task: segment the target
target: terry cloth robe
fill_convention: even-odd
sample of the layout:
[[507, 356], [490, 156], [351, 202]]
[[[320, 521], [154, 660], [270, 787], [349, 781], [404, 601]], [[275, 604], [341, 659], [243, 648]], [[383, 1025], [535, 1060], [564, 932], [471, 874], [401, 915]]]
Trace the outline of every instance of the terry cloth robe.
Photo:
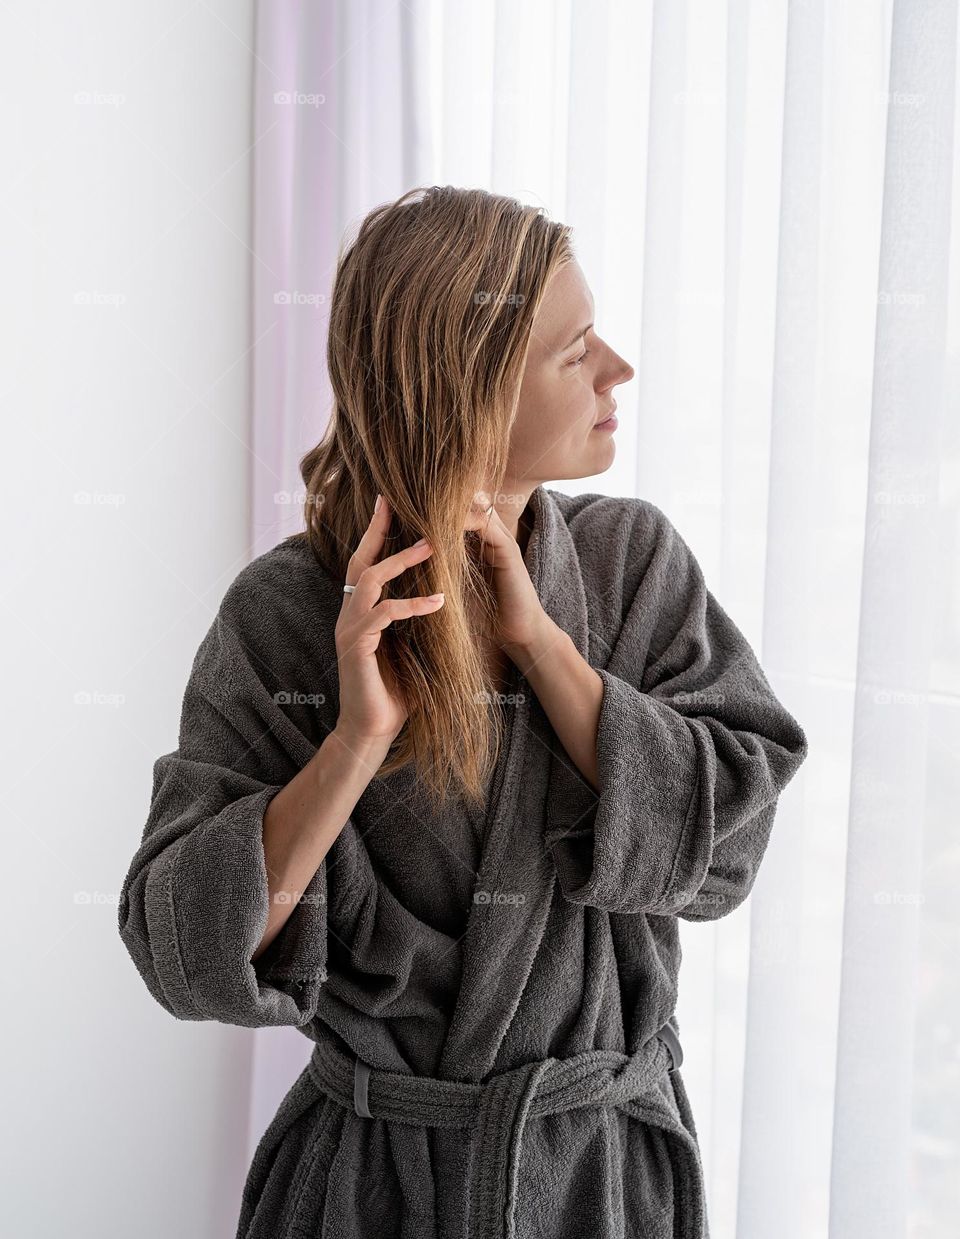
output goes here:
[[323, 1239], [582, 1239], [705, 1239], [708, 1228], [697, 1134], [681, 1074], [677, 1019], [678, 919], [706, 922], [734, 910], [750, 893], [774, 820], [777, 798], [807, 755], [805, 734], [774, 694], [747, 641], [705, 586], [697, 560], [662, 511], [647, 501], [590, 494], [574, 498], [539, 486], [531, 498], [534, 521], [524, 558], [542, 605], [600, 674], [604, 687], [598, 732], [599, 791], [581, 777], [517, 668], [502, 708], [509, 733], [493, 776], [487, 815], [468, 813], [459, 796], [434, 815], [411, 769], [372, 780], [279, 935], [253, 963], [269, 914], [261, 818], [270, 799], [311, 757], [339, 716], [334, 628], [343, 595], [297, 534], [251, 562], [232, 582], [195, 658], [185, 695], [177, 750], [156, 759], [148, 821], [122, 886], [119, 933], [151, 994], [173, 1017], [249, 1026], [294, 1025], [316, 1043], [307, 1066], [288, 1092], [256, 1149], [241, 1201], [237, 1239], [319, 1236]]

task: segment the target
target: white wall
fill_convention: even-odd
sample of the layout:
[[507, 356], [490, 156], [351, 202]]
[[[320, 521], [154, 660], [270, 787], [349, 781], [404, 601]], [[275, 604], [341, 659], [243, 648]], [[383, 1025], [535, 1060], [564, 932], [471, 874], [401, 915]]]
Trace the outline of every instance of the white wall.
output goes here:
[[3, 795], [3, 1130], [0, 1232], [12, 1235], [211, 1239], [233, 1235], [248, 1150], [246, 1074], [253, 1037], [245, 1030], [176, 1021], [151, 1000], [117, 934], [117, 892], [146, 820], [153, 760], [175, 746], [180, 702], [191, 659], [247, 549], [249, 238], [252, 0], [210, 0], [149, 5], [9, 1], [0, 12], [0, 79], [3, 93], [2, 156], [2, 474], [4, 676]]

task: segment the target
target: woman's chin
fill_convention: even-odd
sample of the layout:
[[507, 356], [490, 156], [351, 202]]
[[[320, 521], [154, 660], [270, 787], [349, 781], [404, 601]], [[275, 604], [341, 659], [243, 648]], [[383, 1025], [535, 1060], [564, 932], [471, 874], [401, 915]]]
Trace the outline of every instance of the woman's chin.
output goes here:
[[611, 436], [605, 436], [604, 450], [597, 450], [595, 446], [590, 452], [584, 452], [576, 464], [571, 463], [563, 472], [555, 475], [556, 480], [575, 480], [594, 476], [604, 472], [610, 467], [614, 460], [616, 452], [614, 441]]

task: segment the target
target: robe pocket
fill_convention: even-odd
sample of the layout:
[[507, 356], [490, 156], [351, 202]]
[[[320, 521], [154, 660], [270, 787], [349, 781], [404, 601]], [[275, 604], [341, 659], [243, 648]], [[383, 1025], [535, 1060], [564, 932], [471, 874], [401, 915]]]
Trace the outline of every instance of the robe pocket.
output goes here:
[[625, 1235], [633, 1239], [672, 1239], [675, 1207], [674, 1172], [671, 1154], [670, 1137], [658, 1127], [634, 1118], [628, 1118], [626, 1131], [627, 1151], [624, 1181], [624, 1201]]
[[[244, 1205], [235, 1239], [291, 1239], [313, 1234], [308, 1219], [322, 1209], [326, 1183], [324, 1161], [328, 1167], [336, 1148], [343, 1111], [329, 1097], [317, 1095], [315, 1085], [309, 1080], [296, 1083], [258, 1146], [244, 1190]], [[299, 1095], [303, 1090], [305, 1107], [296, 1112], [291, 1099]]]
[[317, 1124], [307, 1148], [298, 1165], [296, 1177], [288, 1197], [289, 1211], [289, 1224], [286, 1219], [277, 1234], [286, 1239], [316, 1239], [321, 1233], [321, 1227], [327, 1196], [329, 1173], [338, 1149], [346, 1113], [336, 1102], [324, 1095], [320, 1105]]
[[625, 1232], [627, 1239], [670, 1239], [674, 1239], [676, 1222], [674, 1210], [671, 1206], [657, 1216], [644, 1221], [639, 1229], [635, 1231], [628, 1230]]

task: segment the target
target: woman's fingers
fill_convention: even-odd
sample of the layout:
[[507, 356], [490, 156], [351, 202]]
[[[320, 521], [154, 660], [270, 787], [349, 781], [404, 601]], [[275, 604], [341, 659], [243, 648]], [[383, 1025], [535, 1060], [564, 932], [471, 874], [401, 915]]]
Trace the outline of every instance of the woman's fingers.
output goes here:
[[443, 593], [429, 596], [418, 596], [401, 599], [389, 599], [379, 603], [370, 610], [359, 613], [349, 631], [349, 637], [345, 631], [343, 637], [344, 653], [353, 650], [367, 638], [373, 636], [378, 637], [372, 649], [379, 644], [379, 634], [393, 622], [417, 615], [427, 614], [437, 610], [444, 605], [445, 599]]
[[[364, 569], [374, 564], [382, 552], [393, 514], [388, 501], [381, 496], [379, 509], [375, 508], [367, 527], [348, 562], [345, 583], [355, 585]], [[350, 595], [345, 594], [343, 598], [347, 599]]]
[[421, 596], [404, 599], [390, 599], [378, 603], [384, 584], [433, 553], [433, 547], [424, 539], [381, 560], [377, 558], [382, 551], [392, 518], [392, 511], [386, 499], [382, 499], [348, 564], [346, 583], [355, 585], [351, 593], [344, 593], [341, 611], [345, 623], [351, 621], [352, 634], [351, 647], [363, 636], [381, 631], [394, 621], [438, 609], [444, 602], [443, 595]]
[[398, 576], [409, 567], [428, 558], [433, 552], [432, 546], [424, 540], [417, 544], [398, 552], [362, 570], [352, 597], [362, 610], [369, 610], [378, 602], [384, 583]]
[[383, 559], [378, 558], [383, 549], [392, 516], [392, 510], [386, 498], [381, 498], [379, 510], [375, 511], [367, 528], [348, 564], [345, 583], [355, 585], [353, 592], [344, 594], [344, 609], [353, 599], [354, 609], [369, 610], [375, 605], [386, 582], [398, 576], [415, 563], [423, 561], [433, 553], [433, 547], [424, 539]]
[[445, 602], [443, 594], [429, 596], [419, 596], [407, 599], [389, 599], [378, 604], [372, 609], [364, 623], [365, 633], [381, 631], [396, 620], [427, 613], [439, 609]]
[[361, 734], [395, 737], [407, 716], [407, 705], [397, 687], [390, 665], [378, 658], [382, 630], [396, 620], [433, 611], [444, 604], [442, 596], [387, 599], [375, 606], [385, 582], [431, 554], [433, 549], [424, 539], [417, 545], [381, 560], [393, 513], [386, 500], [381, 498], [367, 527], [348, 563], [345, 582], [353, 587], [353, 593], [344, 593], [335, 633], [341, 688], [340, 720]]

